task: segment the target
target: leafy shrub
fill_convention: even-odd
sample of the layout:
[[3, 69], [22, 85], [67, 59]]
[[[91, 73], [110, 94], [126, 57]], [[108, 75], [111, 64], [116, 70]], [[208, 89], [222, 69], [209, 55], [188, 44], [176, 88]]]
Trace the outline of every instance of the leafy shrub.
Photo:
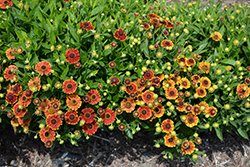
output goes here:
[[200, 1], [194, 2], [165, 4], [159, 1], [145, 3], [141, 0], [134, 1], [128, 0], [123, 2], [118, 0], [60, 1], [53, 0], [45, 1], [32, 0], [28, 1], [7, 0], [0, 1], [1, 13], [1, 47], [0, 51], [1, 55], [0, 99], [2, 124], [11, 123], [14, 129], [28, 134], [35, 133], [35, 139], [39, 135], [47, 148], [53, 148], [58, 141], [61, 145], [66, 139], [78, 147], [77, 140], [83, 136], [88, 139], [99, 129], [104, 130], [118, 128], [130, 138], [139, 130], [155, 131], [155, 135], [162, 135], [161, 139], [155, 141], [155, 148], [164, 145], [168, 147], [162, 154], [167, 158], [173, 158], [173, 154], [196, 161], [197, 155], [203, 154], [195, 146], [203, 141], [199, 136], [199, 132], [215, 129], [217, 136], [223, 141], [222, 130], [230, 132], [234, 131], [243, 137], [248, 139], [247, 133], [250, 127], [249, 102], [250, 67], [249, 63], [250, 45], [249, 34], [250, 6], [236, 4], [230, 10], [226, 6], [221, 10], [221, 2], [210, 2], [204, 11], [200, 5]]

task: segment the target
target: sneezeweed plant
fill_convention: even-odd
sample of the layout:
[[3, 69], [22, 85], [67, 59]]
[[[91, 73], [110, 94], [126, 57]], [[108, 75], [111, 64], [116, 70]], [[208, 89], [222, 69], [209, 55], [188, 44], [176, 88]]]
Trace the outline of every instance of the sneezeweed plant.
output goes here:
[[195, 162], [198, 155], [204, 154], [198, 150], [198, 145], [203, 142], [198, 133], [214, 129], [218, 137], [223, 140], [222, 131], [235, 132], [241, 136], [248, 139], [247, 133], [250, 128], [249, 101], [250, 69], [248, 56], [250, 43], [248, 30], [249, 8], [248, 4], [236, 5], [222, 12], [220, 2], [209, 2], [209, 7], [205, 10], [201, 10], [200, 1], [192, 3], [185, 2], [166, 4], [160, 1], [144, 3], [144, 1], [111, 1], [103, 0], [97, 5], [97, 1], [72, 1], [68, 0], [43, 2], [35, 1], [0, 0], [1, 16], [0, 28], [1, 30], [0, 69], [2, 76], [0, 76], [0, 116], [4, 123], [10, 123], [15, 131], [22, 131], [28, 134], [35, 133], [35, 138], [39, 137], [47, 148], [54, 148], [56, 143], [63, 144], [66, 139], [74, 145], [78, 146], [77, 140], [84, 136], [87, 140], [99, 130], [112, 130], [116, 128], [133, 140], [133, 134], [141, 130], [153, 131], [159, 138], [155, 142], [156, 149], [162, 146], [167, 148], [162, 153], [163, 157], [172, 159], [173, 155], [188, 158]]

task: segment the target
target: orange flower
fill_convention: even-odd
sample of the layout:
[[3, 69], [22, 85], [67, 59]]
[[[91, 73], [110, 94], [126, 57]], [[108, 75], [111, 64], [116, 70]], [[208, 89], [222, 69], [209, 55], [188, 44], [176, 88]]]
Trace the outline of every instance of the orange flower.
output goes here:
[[90, 135], [91, 135], [95, 134], [98, 128], [99, 127], [97, 122], [94, 120], [93, 122], [84, 124], [82, 128], [85, 134]]
[[215, 41], [220, 41], [221, 38], [222, 40], [222, 34], [221, 36], [220, 32], [215, 31], [212, 35], [211, 33], [210, 39], [211, 38]]
[[209, 105], [204, 101], [200, 102], [199, 105], [200, 107], [204, 106], [206, 108], [202, 111], [205, 113], [209, 112], [208, 111]]
[[58, 111], [61, 105], [61, 104], [59, 100], [55, 98], [51, 98], [50, 103], [51, 107], [56, 111]]
[[28, 107], [32, 100], [33, 99], [29, 98], [25, 95], [25, 92], [23, 92], [20, 94], [19, 101], [18, 103], [22, 104], [24, 107]]
[[80, 115], [81, 119], [85, 121], [86, 123], [90, 123], [94, 121], [95, 119], [95, 114], [93, 109], [89, 108], [86, 108], [82, 110], [82, 114]]
[[167, 119], [163, 121], [161, 125], [162, 131], [166, 133], [171, 133], [169, 132], [173, 131], [174, 127], [174, 122], [172, 120], [168, 119]]
[[40, 81], [41, 83], [40, 78], [36, 77], [33, 78], [32, 77], [29, 81], [28, 85], [30, 90], [32, 90], [33, 87], [35, 87], [37, 91], [39, 91], [41, 87]]
[[89, 103], [93, 105], [99, 103], [97, 102], [101, 101], [100, 95], [98, 91], [96, 90], [90, 90], [87, 95], [90, 99], [89, 102]]
[[166, 94], [166, 98], [171, 100], [172, 99], [176, 99], [178, 96], [178, 90], [175, 88], [171, 87], [167, 90], [169, 91], [166, 91], [165, 96]]
[[[145, 88], [146, 87], [145, 83], [141, 82], [141, 79], [138, 78], [137, 80], [133, 82], [136, 86], [137, 88], [137, 92], [142, 92]], [[144, 79], [143, 81], [145, 81]]]
[[161, 45], [165, 48], [169, 47], [167, 48], [173, 48], [174, 47], [174, 43], [173, 45], [172, 41], [168, 40], [163, 40], [161, 43]]
[[167, 25], [165, 27], [169, 29], [173, 28], [175, 25], [171, 22], [167, 20], [165, 21], [167, 21]]
[[145, 80], [151, 80], [153, 78], [154, 74], [152, 70], [148, 70], [144, 72], [143, 77]]
[[163, 107], [160, 103], [159, 105], [152, 108], [152, 112], [154, 113], [157, 118], [159, 118], [163, 116], [164, 114], [165, 109], [164, 106]]
[[202, 87], [198, 87], [196, 90], [196, 92], [200, 98], [202, 98], [206, 96], [207, 94], [206, 90]]
[[6, 96], [6, 102], [10, 104], [15, 104], [13, 103], [17, 102], [17, 98], [13, 93], [9, 92]]
[[211, 116], [209, 117], [214, 117], [217, 113], [217, 109], [216, 108], [212, 106], [212, 108], [211, 106], [208, 110], [208, 114]]
[[87, 31], [91, 30], [95, 29], [94, 28], [91, 23], [92, 22], [86, 21], [84, 21], [80, 23], [80, 29], [87, 29]]
[[61, 124], [62, 126], [62, 121], [58, 115], [56, 114], [52, 115], [48, 115], [46, 119], [46, 122], [48, 126], [49, 127], [53, 130], [58, 130], [60, 126]]
[[237, 86], [237, 90], [236, 94], [239, 94], [237, 95], [242, 94], [244, 98], [248, 97], [249, 95], [249, 89], [247, 85], [245, 84], [240, 84]]
[[72, 109], [72, 110], [76, 110], [80, 108], [82, 103], [81, 99], [77, 94], [73, 94], [71, 95], [67, 95], [66, 102], [68, 107]]
[[171, 147], [171, 148], [176, 146], [176, 142], [177, 138], [174, 134], [174, 136], [170, 134], [166, 134], [164, 137], [164, 143], [167, 147]]
[[196, 63], [195, 59], [191, 58], [187, 58], [185, 62], [185, 65], [190, 66], [197, 64]]
[[54, 141], [55, 139], [55, 132], [51, 129], [52, 128], [46, 127], [42, 129], [41, 129], [39, 133], [39, 135], [41, 139], [44, 143], [48, 141]]
[[[6, 55], [9, 60], [11, 59], [15, 59], [14, 48], [12, 47], [6, 50]], [[1, 3], [0, 2], [0, 4], [1, 4]]]
[[124, 109], [127, 113], [131, 113], [135, 108], [135, 104], [133, 99], [129, 98], [126, 99], [128, 100], [124, 99], [121, 103], [121, 107], [123, 111]]
[[65, 119], [68, 124], [74, 125], [78, 123], [79, 119], [79, 117], [77, 111], [71, 110], [69, 111], [67, 111], [65, 115]]
[[211, 86], [211, 82], [209, 78], [205, 77], [202, 77], [200, 80], [200, 86], [207, 89]]
[[112, 109], [108, 108], [104, 111], [106, 112], [100, 116], [102, 118], [102, 122], [106, 125], [108, 125], [112, 124], [115, 120], [116, 116], [116, 111], [115, 113]]
[[77, 87], [77, 83], [73, 80], [69, 79], [71, 80], [68, 80], [64, 81], [63, 86], [63, 91], [68, 94], [72, 94], [76, 91]]
[[146, 103], [151, 102], [155, 101], [154, 100], [153, 96], [154, 94], [155, 93], [148, 91], [150, 90], [148, 90], [144, 92], [142, 97], [144, 102]]
[[139, 119], [144, 120], [145, 120], [149, 119], [152, 115], [152, 113], [150, 109], [146, 106], [142, 106], [138, 109], [139, 115]]
[[202, 112], [201, 111], [199, 105], [195, 105], [194, 107], [193, 105], [192, 112], [193, 114], [198, 115]]
[[131, 83], [130, 85], [126, 86], [126, 92], [129, 94], [133, 92], [136, 93], [137, 91], [137, 87], [135, 83]]
[[79, 50], [73, 49], [68, 49], [66, 52], [66, 60], [71, 64], [73, 64], [79, 61], [80, 57], [80, 55], [78, 51]]
[[208, 74], [209, 72], [210, 67], [210, 63], [206, 62], [200, 62], [198, 67], [199, 67], [201, 73], [205, 73]]
[[182, 144], [181, 148], [182, 152], [183, 152], [188, 155], [190, 155], [194, 152], [195, 148], [195, 144], [191, 141], [188, 142], [188, 140], [185, 140]]
[[52, 70], [51, 65], [50, 63], [46, 61], [41, 61], [43, 62], [39, 62], [35, 67], [35, 69], [40, 75], [44, 76], [42, 75], [50, 75], [51, 73], [51, 68]]
[[195, 115], [191, 113], [187, 114], [187, 120], [185, 122], [186, 126], [190, 127], [191, 128], [197, 125], [199, 121], [199, 118]]
[[8, 7], [6, 6], [13, 6], [13, 2], [10, 0], [0, 0], [0, 8], [5, 9]]
[[119, 29], [115, 31], [114, 36], [115, 38], [121, 40], [119, 41], [124, 41], [127, 37], [127, 36], [123, 29], [119, 28]]
[[7, 81], [13, 79], [16, 75], [17, 72], [13, 70], [18, 70], [18, 68], [16, 66], [12, 65], [8, 66], [9, 67], [5, 70], [4, 74], [4, 77]]
[[180, 82], [180, 85], [185, 89], [186, 89], [190, 88], [191, 84], [189, 80], [186, 78], [182, 78]]
[[[19, 118], [17, 117], [23, 117], [27, 112], [26, 108], [21, 105], [22, 104], [16, 103], [13, 107], [12, 109], [15, 115], [15, 117]], [[19, 108], [22, 107], [21, 109]]]
[[196, 74], [192, 76], [192, 80], [197, 83], [200, 81], [200, 76]]

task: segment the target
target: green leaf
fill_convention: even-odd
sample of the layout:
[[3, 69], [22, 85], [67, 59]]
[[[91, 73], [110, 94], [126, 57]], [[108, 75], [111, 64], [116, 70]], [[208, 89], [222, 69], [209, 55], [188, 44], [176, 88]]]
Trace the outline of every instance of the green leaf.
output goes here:
[[140, 121], [139, 124], [145, 129], [149, 129], [149, 126], [145, 124], [145, 123]]
[[239, 129], [237, 129], [237, 130], [240, 135], [244, 138], [249, 140], [248, 136], [246, 132], [247, 131], [242, 130], [242, 129], [241, 125]]
[[62, 74], [62, 77], [65, 77], [67, 74], [69, 70], [69, 69], [68, 65], [64, 70]]
[[222, 141], [223, 141], [223, 135], [220, 129], [219, 128], [215, 128], [216, 134], [218, 138]]
[[181, 131], [185, 134], [190, 135], [190, 136], [194, 134], [193, 130], [184, 125], [181, 125], [179, 129]]
[[131, 139], [133, 139], [133, 135], [130, 129], [128, 127], [125, 131], [126, 135]]
[[69, 23], [68, 22], [68, 27], [70, 32], [74, 39], [78, 42], [79, 41], [79, 37], [76, 32], [75, 28], [73, 28], [73, 26]]
[[91, 16], [92, 16], [97, 14], [101, 12], [105, 7], [106, 6], [102, 6], [98, 7], [93, 10], [92, 9]]
[[119, 94], [115, 94], [117, 95], [113, 96], [113, 100], [114, 102], [118, 102], [119, 100]]
[[221, 63], [226, 64], [228, 64], [234, 66], [236, 65], [236, 61], [233, 59], [225, 59], [221, 61]]

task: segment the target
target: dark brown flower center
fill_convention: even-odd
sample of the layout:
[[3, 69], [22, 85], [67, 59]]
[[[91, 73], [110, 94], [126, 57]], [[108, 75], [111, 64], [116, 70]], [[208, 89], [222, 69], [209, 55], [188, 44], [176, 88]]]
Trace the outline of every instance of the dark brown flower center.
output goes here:
[[173, 142], [173, 138], [169, 138], [168, 140], [170, 144], [171, 143]]
[[12, 101], [14, 98], [14, 96], [10, 94], [7, 96], [8, 100]]
[[111, 117], [110, 113], [106, 113], [105, 116], [105, 118], [110, 119], [108, 118], [112, 118]]
[[87, 26], [88, 28], [89, 24], [88, 22], [84, 22], [83, 24], [86, 28]]
[[52, 119], [51, 122], [52, 125], [54, 125], [58, 122], [57, 121], [56, 119]]
[[13, 89], [14, 92], [18, 91], [18, 86], [14, 86]]
[[91, 114], [90, 113], [86, 113], [85, 116], [87, 119], [91, 117]]
[[46, 138], [50, 136], [50, 133], [49, 132], [45, 132], [44, 134]]
[[170, 91], [169, 93], [171, 96], [175, 95], [175, 92], [174, 91]]
[[194, 124], [194, 118], [193, 117], [189, 117], [188, 119], [188, 123], [192, 124], [193, 122]]
[[9, 5], [9, 1], [7, 0], [2, 3], [6, 6]]
[[69, 117], [70, 120], [75, 120], [75, 115], [71, 114]]
[[204, 85], [208, 85], [210, 83], [206, 80], [204, 80], [203, 83]]
[[149, 101], [152, 97], [149, 93], [146, 97]]
[[131, 108], [131, 106], [132, 106], [130, 102], [126, 102], [125, 106], [127, 107], [125, 108]]
[[47, 70], [47, 66], [46, 65], [42, 65], [41, 67], [41, 71], [46, 71]]
[[93, 129], [93, 125], [91, 124], [90, 124], [86, 127], [90, 130]]
[[205, 92], [203, 91], [205, 90], [201, 89], [198, 91], [202, 94]]
[[119, 36], [123, 36], [124, 34], [122, 30], [118, 31]]
[[69, 56], [71, 59], [75, 58], [75, 54], [74, 53], [70, 53]]
[[141, 111], [142, 115], [146, 115], [147, 114], [147, 110], [143, 110]]
[[73, 86], [70, 82], [68, 85], [67, 83], [67, 88], [70, 89], [74, 88], [73, 87]]
[[171, 127], [171, 126], [168, 122], [165, 126], [166, 129], [170, 129]]

